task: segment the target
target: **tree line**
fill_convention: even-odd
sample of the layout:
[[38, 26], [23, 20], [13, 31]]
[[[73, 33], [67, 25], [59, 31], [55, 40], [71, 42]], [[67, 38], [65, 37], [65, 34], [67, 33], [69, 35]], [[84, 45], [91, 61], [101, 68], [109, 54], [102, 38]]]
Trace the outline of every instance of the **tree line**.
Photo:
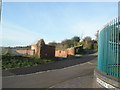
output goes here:
[[96, 39], [95, 40], [91, 40], [93, 39], [89, 36], [84, 37], [83, 39], [78, 36], [75, 36], [70, 39], [67, 39], [63, 40], [59, 43], [58, 43], [54, 41], [47, 44], [50, 45], [57, 47], [56, 48], [56, 49], [61, 50], [62, 50], [73, 47], [83, 45], [84, 49], [91, 49], [97, 51], [98, 43], [97, 45], [98, 39], [98, 30], [96, 34], [95, 33]]

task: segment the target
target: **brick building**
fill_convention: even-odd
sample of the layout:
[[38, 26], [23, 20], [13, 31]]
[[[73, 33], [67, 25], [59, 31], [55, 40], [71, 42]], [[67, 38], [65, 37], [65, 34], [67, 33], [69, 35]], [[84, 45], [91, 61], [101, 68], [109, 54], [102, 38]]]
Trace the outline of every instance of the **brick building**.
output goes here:
[[55, 57], [55, 46], [47, 45], [45, 43], [43, 39], [40, 40], [36, 43], [38, 44], [31, 45], [31, 49], [35, 51], [35, 55], [39, 57], [40, 58], [51, 58]]
[[55, 53], [55, 57], [60, 57], [67, 58], [68, 57], [67, 50], [56, 50]]
[[46, 45], [43, 39], [40, 40], [36, 43], [38, 44], [35, 44], [31, 45], [31, 49], [25, 49], [21, 48], [17, 49], [11, 49], [9, 50], [11, 54], [12, 52], [14, 55], [18, 55], [31, 56], [36, 56], [40, 58], [54, 58], [55, 56], [55, 47], [56, 46]]
[[55, 56], [58, 57], [62, 57], [66, 58], [70, 56], [74, 56], [76, 54], [81, 54], [81, 53], [83, 50], [83, 46], [75, 46], [77, 47], [72, 47], [65, 50], [56, 50], [55, 52]]
[[25, 55], [36, 56], [40, 58], [51, 58], [58, 57], [62, 57], [66, 58], [70, 56], [74, 56], [76, 54], [80, 54], [83, 49], [83, 47], [82, 46], [72, 47], [65, 50], [55, 50], [55, 46], [47, 45], [45, 43], [43, 39], [39, 40], [36, 44], [31, 45], [31, 49], [22, 49], [14, 50], [14, 53], [15, 51], [17, 55]]

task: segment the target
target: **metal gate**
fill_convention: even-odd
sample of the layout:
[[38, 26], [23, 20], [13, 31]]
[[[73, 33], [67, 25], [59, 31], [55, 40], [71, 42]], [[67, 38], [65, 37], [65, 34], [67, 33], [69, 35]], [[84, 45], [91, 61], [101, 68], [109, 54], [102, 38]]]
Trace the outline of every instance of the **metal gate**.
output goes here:
[[120, 77], [120, 20], [117, 18], [116, 18], [106, 25], [104, 27], [100, 32], [99, 30], [98, 46], [98, 69], [104, 72], [109, 75], [115, 76], [116, 77]]

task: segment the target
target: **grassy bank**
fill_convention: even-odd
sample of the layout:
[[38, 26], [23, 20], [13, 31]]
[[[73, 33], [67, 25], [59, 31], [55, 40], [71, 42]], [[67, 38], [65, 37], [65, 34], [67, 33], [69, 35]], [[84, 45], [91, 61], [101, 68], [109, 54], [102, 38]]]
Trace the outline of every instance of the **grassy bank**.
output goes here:
[[2, 55], [2, 69], [9, 69], [16, 68], [25, 67], [34, 66], [42, 64], [51, 63], [49, 62], [54, 61], [57, 59], [43, 59], [32, 57], [21, 56], [17, 56], [6, 54], [4, 55]]

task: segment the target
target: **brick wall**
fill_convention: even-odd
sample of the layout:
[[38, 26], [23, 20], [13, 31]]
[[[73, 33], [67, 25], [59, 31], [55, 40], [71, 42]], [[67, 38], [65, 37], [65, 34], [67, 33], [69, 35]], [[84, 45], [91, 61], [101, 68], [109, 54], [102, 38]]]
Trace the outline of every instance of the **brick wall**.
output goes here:
[[34, 50], [36, 54], [37, 52], [37, 45], [35, 44], [33, 45], [31, 45], [31, 50]]
[[67, 51], [68, 56], [72, 56], [75, 55], [75, 50], [74, 52], [75, 48], [68, 48]]
[[34, 50], [16, 50], [16, 52], [22, 55], [28, 55], [33, 56], [34, 54]]
[[46, 45], [43, 39], [39, 40], [38, 40], [37, 44], [31, 45], [31, 49], [35, 51], [35, 55], [40, 58], [51, 58], [55, 57], [55, 46]]
[[42, 47], [40, 51], [40, 58], [54, 58], [55, 56], [55, 47], [54, 46], [46, 45]]
[[37, 44], [31, 45], [31, 50], [16, 50], [17, 52], [23, 55], [32, 55], [30, 56], [36, 55], [40, 58], [51, 58], [58, 57], [62, 57], [66, 58], [70, 56], [74, 56], [76, 52], [77, 53], [81, 53], [79, 52], [83, 49], [82, 48], [81, 46], [69, 48], [65, 50], [56, 50], [55, 52], [55, 46], [46, 45], [43, 39], [39, 40]]
[[61, 57], [66, 58], [70, 56], [74, 56], [76, 52], [76, 54], [78, 54], [82, 51], [82, 47], [75, 47], [69, 48], [65, 50], [56, 50], [55, 52], [55, 46], [46, 45], [38, 46], [38, 49], [36, 44], [35, 46], [34, 44], [33, 48], [30, 49], [32, 50], [17, 50], [15, 51], [23, 55], [29, 55], [34, 56], [32, 55], [36, 54], [39, 56], [37, 57], [44, 58], [48, 58]]
[[74, 56], [75, 54], [75, 48], [73, 47], [74, 48], [69, 48], [66, 50], [56, 50], [55, 53], [55, 57], [62, 57], [66, 58], [70, 56]]
[[67, 56], [67, 50], [56, 50], [55, 53], [55, 57], [62, 57], [67, 58], [68, 54]]

